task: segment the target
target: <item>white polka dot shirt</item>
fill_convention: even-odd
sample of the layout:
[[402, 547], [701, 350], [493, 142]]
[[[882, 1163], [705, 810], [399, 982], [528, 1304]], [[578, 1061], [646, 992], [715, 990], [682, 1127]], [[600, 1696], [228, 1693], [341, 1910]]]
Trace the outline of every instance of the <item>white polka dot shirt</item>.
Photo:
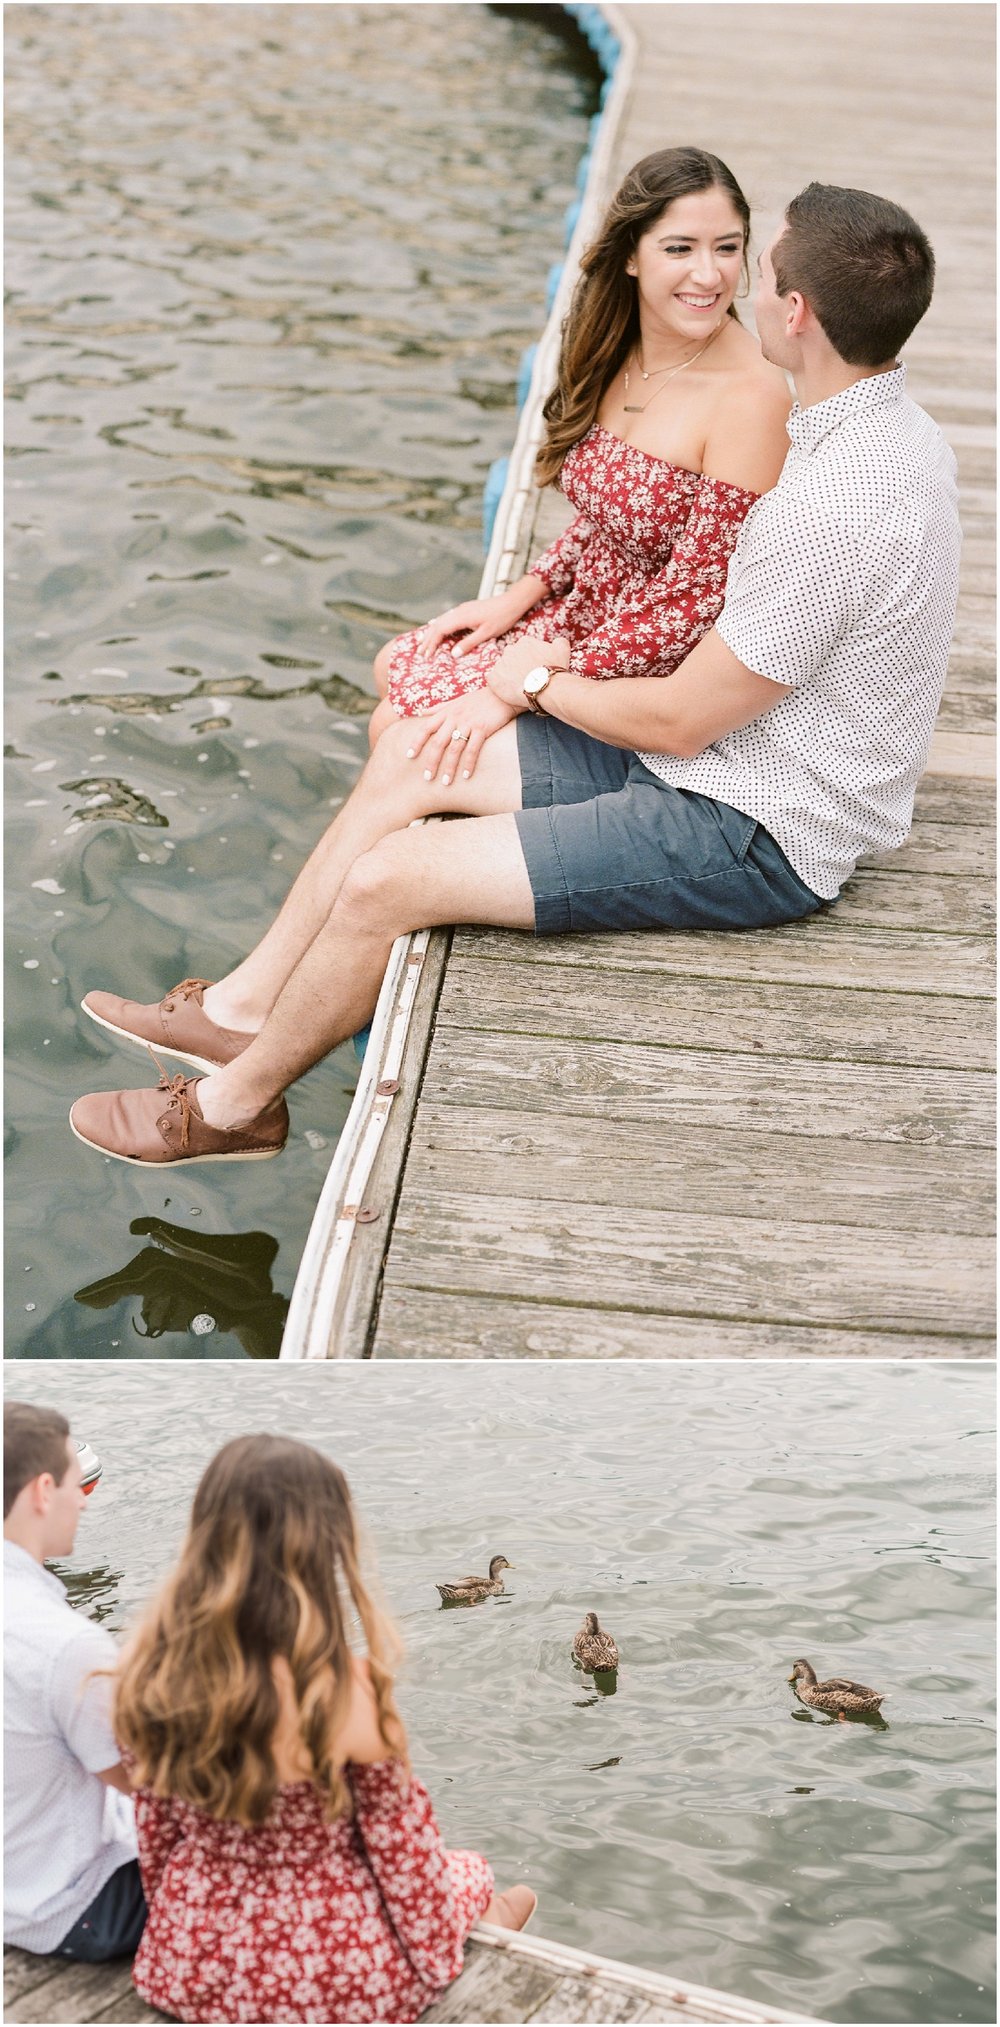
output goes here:
[[110, 1634], [70, 1606], [62, 1583], [18, 1544], [4, 1541], [4, 1941], [41, 1953], [54, 1950], [113, 1873], [137, 1855], [132, 1801], [96, 1778], [120, 1759], [110, 1720], [112, 1684], [105, 1675], [93, 1679], [91, 1670], [114, 1668], [118, 1653]]
[[645, 752], [639, 758], [665, 781], [729, 804], [759, 821], [774, 837], [801, 878], [817, 895], [832, 900], [862, 854], [893, 849], [904, 842], [940, 701], [956, 610], [960, 543], [955, 460], [936, 424], [905, 393], [905, 367], [899, 366], [789, 416], [790, 449], [777, 486], [750, 509], [731, 561], [717, 632], [743, 664], [787, 688], [788, 694], [766, 715], [716, 741], [693, 760]]

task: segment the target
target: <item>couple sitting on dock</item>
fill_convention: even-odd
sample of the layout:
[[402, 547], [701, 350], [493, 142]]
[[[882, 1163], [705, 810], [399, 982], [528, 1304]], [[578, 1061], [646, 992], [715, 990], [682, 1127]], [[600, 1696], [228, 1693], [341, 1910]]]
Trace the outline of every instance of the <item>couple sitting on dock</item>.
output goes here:
[[[84, 1500], [77, 1454], [64, 1416], [25, 1402], [8, 1402], [4, 1420], [5, 1704], [4, 1940], [27, 1950], [91, 1963], [135, 1953], [134, 1984], [148, 2003], [186, 2021], [414, 2021], [462, 1970], [464, 1942], [477, 1919], [518, 1931], [534, 1912], [535, 1894], [522, 1884], [498, 1894], [485, 1857], [444, 1847], [427, 1791], [413, 1773], [392, 1687], [397, 1638], [361, 1574], [350, 1490], [333, 1462], [306, 1444], [270, 1434], [228, 1442], [202, 1475], [178, 1562], [120, 1653], [109, 1632], [73, 1609], [46, 1561], [71, 1554]], [[351, 1653], [346, 1626], [359, 1625], [365, 1655]]]
[[[159, 1087], [82, 1097], [69, 1115], [77, 1138], [106, 1154], [140, 1164], [267, 1158], [286, 1143], [288, 1085], [370, 1020], [394, 939], [416, 928], [474, 922], [549, 935], [632, 928], [753, 929], [797, 920], [834, 901], [860, 856], [904, 843], [940, 700], [956, 608], [959, 546], [954, 459], [935, 423], [907, 396], [899, 352], [931, 302], [934, 261], [925, 233], [901, 207], [870, 193], [812, 183], [792, 203], [758, 263], [755, 342], [734, 307], [748, 261], [749, 208], [729, 169], [714, 156], [679, 147], [644, 158], [628, 175], [581, 267], [537, 464], [541, 483], [559, 482], [578, 517], [520, 581], [497, 596], [460, 605], [380, 652], [372, 755], [361, 780], [299, 875], [280, 913], [254, 952], [218, 983], [190, 978], [152, 1006], [93, 991], [83, 1009], [106, 1030], [205, 1072], [162, 1077]], [[446, 812], [468, 820], [410, 830], [413, 820]]]

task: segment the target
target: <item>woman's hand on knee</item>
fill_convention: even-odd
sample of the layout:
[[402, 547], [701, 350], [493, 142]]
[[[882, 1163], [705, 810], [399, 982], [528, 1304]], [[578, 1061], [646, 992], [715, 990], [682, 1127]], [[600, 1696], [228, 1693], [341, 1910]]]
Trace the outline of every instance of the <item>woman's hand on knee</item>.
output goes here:
[[459, 634], [463, 637], [456, 641], [451, 650], [456, 659], [460, 659], [476, 648], [506, 632], [523, 614], [509, 592], [463, 602], [428, 622], [421, 645], [421, 653], [430, 657], [452, 636]]
[[473, 773], [485, 741], [515, 717], [516, 712], [487, 689], [475, 689], [435, 712], [411, 721], [412, 735], [407, 753], [408, 761], [422, 760], [424, 780], [431, 781], [440, 777], [441, 785], [448, 786], [457, 778], [468, 780]]

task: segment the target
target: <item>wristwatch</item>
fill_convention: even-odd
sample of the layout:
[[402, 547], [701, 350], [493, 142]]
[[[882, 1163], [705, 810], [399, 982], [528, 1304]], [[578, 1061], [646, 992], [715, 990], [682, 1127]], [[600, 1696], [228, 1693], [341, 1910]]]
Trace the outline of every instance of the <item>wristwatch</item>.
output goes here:
[[537, 715], [547, 715], [539, 699], [547, 687], [554, 673], [558, 672], [557, 667], [540, 664], [528, 671], [523, 681], [522, 690], [529, 708]]

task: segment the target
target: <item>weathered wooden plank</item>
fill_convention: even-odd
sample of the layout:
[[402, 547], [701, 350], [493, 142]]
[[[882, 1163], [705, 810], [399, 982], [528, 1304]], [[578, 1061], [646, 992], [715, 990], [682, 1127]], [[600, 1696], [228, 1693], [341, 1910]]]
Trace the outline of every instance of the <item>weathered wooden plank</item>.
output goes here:
[[560, 1972], [535, 1962], [520, 1960], [505, 1953], [475, 1952], [460, 1978], [421, 2017], [424, 2022], [474, 2021], [486, 2023], [526, 2021], [559, 1984]]
[[996, 739], [982, 734], [960, 733], [945, 729], [936, 731], [932, 739], [927, 764], [928, 775], [975, 778], [983, 782], [995, 783], [997, 767], [996, 758]]
[[544, 987], [527, 1003], [519, 968], [479, 962], [457, 951], [452, 957], [439, 1002], [438, 1032], [454, 1028], [522, 1031], [594, 1040], [627, 1036], [634, 1042], [685, 1048], [696, 1040], [709, 1050], [826, 1061], [887, 1063], [946, 1068], [959, 1062], [969, 1069], [990, 1069], [994, 1062], [993, 1009], [989, 1001], [928, 994], [871, 994], [864, 991], [726, 980], [617, 972], [613, 996], [604, 972], [554, 962], [544, 968]]
[[634, 1120], [649, 1133], [673, 1136], [680, 1161], [691, 1136], [753, 1124], [755, 1130], [799, 1136], [879, 1141], [908, 1141], [925, 1146], [988, 1147], [995, 1145], [995, 1092], [992, 1078], [960, 1069], [914, 1071], [856, 1063], [848, 1067], [713, 1053], [695, 1049], [666, 1050], [619, 1042], [583, 1043], [561, 1037], [454, 1031], [436, 1042], [427, 1070], [423, 1096], [429, 1102], [445, 1100], [466, 1106], [533, 1105], [551, 1114]]
[[633, 1122], [575, 1118], [568, 1133], [565, 1115], [547, 1115], [537, 1107], [521, 1110], [426, 1103], [421, 1107], [410, 1150], [424, 1181], [437, 1190], [504, 1195], [557, 1203], [603, 1205], [618, 1215], [636, 1208], [669, 1213], [705, 1210], [718, 1219], [750, 1217], [793, 1220], [800, 1208], [810, 1221], [891, 1230], [992, 1234], [996, 1162], [992, 1150], [936, 1149], [896, 1143], [873, 1145], [802, 1138], [790, 1149], [785, 1136], [733, 1129], [685, 1142], [682, 1163], [672, 1138], [638, 1137]]
[[711, 1216], [674, 1214], [670, 1219], [636, 1210], [612, 1226], [602, 1207], [576, 1205], [561, 1211], [518, 1196], [494, 1197], [440, 1191], [423, 1182], [419, 1194], [403, 1192], [385, 1272], [384, 1286], [441, 1287], [483, 1294], [520, 1295], [526, 1285], [544, 1288], [550, 1300], [747, 1321], [755, 1319], [921, 1332], [988, 1336], [993, 1328], [993, 1246], [971, 1235], [958, 1246], [953, 1237], [797, 1223], [764, 1223], [748, 1218], [734, 1219], [724, 1228]]
[[[637, 1994], [623, 1989], [610, 1989], [597, 1978], [579, 1978], [563, 1977], [552, 1994], [530, 2016], [532, 2023], [547, 2022], [574, 2023], [574, 2027], [585, 2027], [585, 2023], [640, 2022], [649, 2019], [650, 2003]], [[692, 2019], [691, 2009], [685, 2004], [675, 2007], [672, 2018], [677, 2019]]]
[[974, 692], [995, 703], [996, 683], [996, 660], [995, 649], [984, 651], [956, 646], [949, 659], [946, 687], [946, 693]]
[[992, 881], [996, 871], [996, 852], [995, 833], [991, 825], [956, 824], [924, 818], [914, 828], [905, 844], [894, 851], [867, 855], [858, 863], [862, 870], [886, 866], [901, 873], [932, 873], [964, 878], [988, 875]]
[[92, 2015], [92, 2021], [122, 2023], [122, 2027], [148, 2027], [148, 2023], [169, 2021], [175, 2017], [148, 2006], [134, 1990], [107, 2007], [103, 2007]]
[[130, 1961], [124, 1960], [110, 1964], [90, 1964], [76, 1963], [60, 1967], [57, 1973], [22, 1993], [13, 2006], [5, 2005], [6, 2020], [26, 2023], [54, 2023], [71, 2023], [71, 2027], [96, 2018], [96, 2010], [122, 1999], [134, 2001], [136, 2007], [142, 2006], [132, 1989]]
[[6, 2009], [23, 1994], [42, 1984], [58, 1970], [63, 1968], [63, 1961], [50, 1955], [41, 1956], [12, 1945], [5, 1945], [3, 1955], [4, 2004]]
[[915, 824], [919, 826], [925, 817], [939, 824], [965, 824], [995, 828], [997, 805], [996, 783], [967, 778], [944, 778], [927, 772], [922, 778], [917, 790], [915, 805]]
[[663, 1317], [546, 1302], [541, 1290], [538, 1299], [458, 1295], [441, 1288], [427, 1291], [400, 1284], [383, 1291], [372, 1355], [378, 1359], [540, 1359], [549, 1360], [775, 1358], [854, 1359], [993, 1358], [993, 1338], [811, 1327], [766, 1321], [743, 1324], [711, 1318]]
[[992, 884], [985, 880], [965, 881], [945, 875], [899, 871], [893, 868], [868, 869], [860, 866], [841, 892], [835, 908], [842, 919], [855, 924], [867, 923], [874, 927], [949, 930], [978, 933], [992, 931], [996, 914]]
[[994, 699], [963, 689], [955, 689], [948, 685], [942, 697], [936, 722], [939, 730], [988, 735], [995, 730], [996, 714]]
[[487, 929], [462, 929], [456, 936], [456, 956], [535, 967], [556, 963], [589, 968], [721, 977], [878, 990], [930, 992], [967, 997], [990, 997], [995, 979], [995, 948], [992, 938], [905, 931], [855, 930], [846, 926], [836, 910], [807, 921], [768, 930], [744, 932], [611, 932], [555, 938], [512, 938], [510, 933]]

